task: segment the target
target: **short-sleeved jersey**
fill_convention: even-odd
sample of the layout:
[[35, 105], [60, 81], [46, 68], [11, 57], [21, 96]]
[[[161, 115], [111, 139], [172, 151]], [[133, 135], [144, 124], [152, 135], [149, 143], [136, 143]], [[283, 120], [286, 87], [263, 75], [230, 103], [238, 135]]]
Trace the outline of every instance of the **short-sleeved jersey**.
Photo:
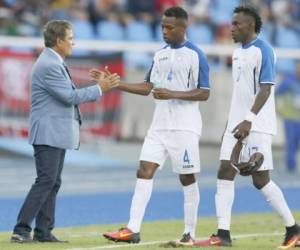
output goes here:
[[[209, 89], [209, 69], [205, 55], [199, 48], [188, 41], [186, 41], [182, 44], [177, 46], [172, 46], [168, 45], [155, 53], [152, 65], [145, 79], [145, 80], [154, 84], [154, 88], [165, 88], [176, 91], [190, 91], [198, 88]], [[192, 131], [200, 135], [201, 135], [202, 123], [201, 115], [199, 109], [199, 102], [195, 101], [191, 101], [174, 99], [168, 100], [155, 100], [156, 105], [150, 130], [183, 130]]]
[[[261, 39], [255, 39], [255, 40], [238, 48], [233, 52], [232, 61], [233, 92], [228, 122], [227, 129], [232, 130], [241, 122], [245, 120], [246, 116], [251, 109], [262, 84], [268, 84], [275, 85], [275, 62], [276, 60], [274, 52], [271, 46]], [[251, 131], [255, 131], [270, 134], [276, 134], [276, 120], [274, 96], [274, 86], [272, 86], [269, 98], [259, 112], [252, 124]]]

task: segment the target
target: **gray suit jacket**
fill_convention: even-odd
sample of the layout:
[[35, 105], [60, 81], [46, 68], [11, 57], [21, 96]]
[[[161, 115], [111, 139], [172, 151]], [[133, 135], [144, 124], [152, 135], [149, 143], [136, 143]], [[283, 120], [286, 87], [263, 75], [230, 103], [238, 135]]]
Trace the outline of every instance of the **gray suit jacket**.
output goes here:
[[47, 145], [59, 148], [68, 149], [75, 149], [79, 147], [79, 121], [76, 115], [75, 105], [82, 103], [94, 101], [100, 99], [101, 93], [97, 85], [79, 89], [72, 88], [72, 82], [64, 66], [57, 56], [49, 48], [45, 48], [33, 66], [31, 78], [31, 107], [30, 122], [29, 143], [35, 145]]

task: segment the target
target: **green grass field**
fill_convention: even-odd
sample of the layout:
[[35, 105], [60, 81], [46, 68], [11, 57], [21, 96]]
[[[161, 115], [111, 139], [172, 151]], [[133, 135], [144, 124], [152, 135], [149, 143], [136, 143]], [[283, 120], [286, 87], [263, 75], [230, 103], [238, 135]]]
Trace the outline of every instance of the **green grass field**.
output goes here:
[[[115, 243], [108, 241], [101, 236], [101, 232], [113, 230], [125, 225], [97, 225], [84, 227], [68, 228], [63, 228], [55, 229], [55, 235], [62, 239], [69, 240], [71, 243], [61, 244], [38, 243], [28, 244], [15, 244], [9, 243], [10, 232], [4, 233], [0, 233], [0, 250], [51, 250], [55, 249], [60, 250], [87, 250], [110, 249], [131, 249], [144, 250], [165, 249], [159, 245], [166, 241], [178, 239], [182, 233], [183, 225], [182, 221], [166, 221], [162, 222], [144, 223], [142, 229], [142, 240], [140, 244]], [[285, 231], [280, 218], [273, 214], [248, 214], [233, 216], [232, 223], [232, 231], [233, 245], [232, 250], [267, 250], [276, 249], [278, 245], [282, 242]], [[216, 231], [216, 220], [213, 216], [212, 218], [199, 218], [197, 232], [197, 238], [202, 240], [206, 238]], [[300, 222], [300, 212], [295, 213], [296, 220]], [[198, 247], [184, 247], [196, 249]], [[213, 249], [227, 249], [217, 247]]]

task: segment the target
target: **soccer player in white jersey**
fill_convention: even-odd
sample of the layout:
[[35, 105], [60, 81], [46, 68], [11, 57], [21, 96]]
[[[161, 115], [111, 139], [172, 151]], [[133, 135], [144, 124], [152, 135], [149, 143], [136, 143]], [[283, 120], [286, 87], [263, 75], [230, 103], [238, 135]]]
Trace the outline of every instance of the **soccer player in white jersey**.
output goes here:
[[275, 60], [274, 52], [270, 45], [257, 37], [262, 25], [261, 19], [256, 10], [249, 6], [238, 6], [234, 11], [232, 22], [232, 36], [234, 41], [242, 44], [233, 52], [232, 61], [233, 93], [227, 126], [223, 137], [220, 155], [221, 164], [218, 172], [217, 187], [215, 198], [218, 223], [218, 230], [216, 235], [212, 235], [209, 240], [195, 242], [195, 246], [205, 247], [230, 246], [232, 245], [230, 234], [231, 211], [234, 198], [234, 179], [237, 172], [231, 165], [230, 158], [233, 148], [239, 138], [246, 144], [242, 161], [247, 162], [252, 154], [256, 152], [261, 152], [264, 156], [264, 161], [260, 168], [252, 174], [253, 185], [260, 191], [274, 210], [282, 217], [286, 230], [285, 238], [282, 244], [279, 248], [284, 249], [288, 249], [294, 247], [298, 240], [299, 229], [280, 189], [270, 178], [269, 171], [273, 169], [272, 153], [271, 148], [272, 137], [276, 132], [276, 121], [274, 100]]
[[194, 240], [198, 214], [199, 192], [195, 174], [200, 171], [199, 139], [201, 134], [202, 123], [199, 108], [199, 101], [206, 101], [209, 96], [209, 69], [206, 58], [202, 51], [186, 39], [186, 33], [188, 16], [185, 10], [180, 7], [173, 7], [166, 10], [162, 18], [162, 27], [163, 37], [167, 45], [155, 53], [152, 65], [143, 83], [120, 83], [119, 89], [131, 93], [143, 95], [153, 94], [156, 105], [152, 122], [144, 141], [140, 156], [140, 165], [137, 171], [137, 180], [131, 205], [129, 222], [126, 227], [115, 232], [107, 232], [102, 235], [109, 240], [136, 243], [140, 242], [140, 230], [146, 207], [152, 194], [153, 177], [157, 169], [162, 167], [167, 157], [171, 159], [173, 171], [178, 174], [183, 187], [184, 201], [184, 229], [182, 239], [177, 243], [192, 245]]

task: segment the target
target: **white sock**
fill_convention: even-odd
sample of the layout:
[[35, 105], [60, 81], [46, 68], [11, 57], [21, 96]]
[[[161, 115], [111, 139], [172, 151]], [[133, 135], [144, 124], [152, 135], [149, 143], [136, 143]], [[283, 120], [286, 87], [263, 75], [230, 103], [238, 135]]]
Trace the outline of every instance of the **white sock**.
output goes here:
[[261, 191], [266, 198], [266, 199], [271, 206], [282, 218], [284, 222], [286, 227], [289, 227], [294, 225], [295, 224], [295, 220], [288, 206], [281, 190], [271, 179], [270, 182], [264, 186], [261, 190]]
[[217, 179], [217, 191], [215, 196], [216, 212], [217, 217], [218, 221], [218, 229], [229, 230], [230, 230], [231, 216], [231, 212], [234, 199], [234, 181], [225, 180]]
[[130, 218], [127, 226], [131, 231], [135, 233], [140, 232], [141, 225], [144, 215], [146, 207], [150, 199], [152, 192], [153, 183], [153, 179], [143, 179], [137, 178], [134, 194], [132, 200], [130, 211]]
[[200, 199], [199, 189], [198, 186], [197, 182], [187, 186], [183, 186], [184, 202], [184, 225], [185, 223], [184, 233], [190, 233], [191, 237], [195, 240], [195, 232], [197, 223], [198, 211], [198, 207]]

